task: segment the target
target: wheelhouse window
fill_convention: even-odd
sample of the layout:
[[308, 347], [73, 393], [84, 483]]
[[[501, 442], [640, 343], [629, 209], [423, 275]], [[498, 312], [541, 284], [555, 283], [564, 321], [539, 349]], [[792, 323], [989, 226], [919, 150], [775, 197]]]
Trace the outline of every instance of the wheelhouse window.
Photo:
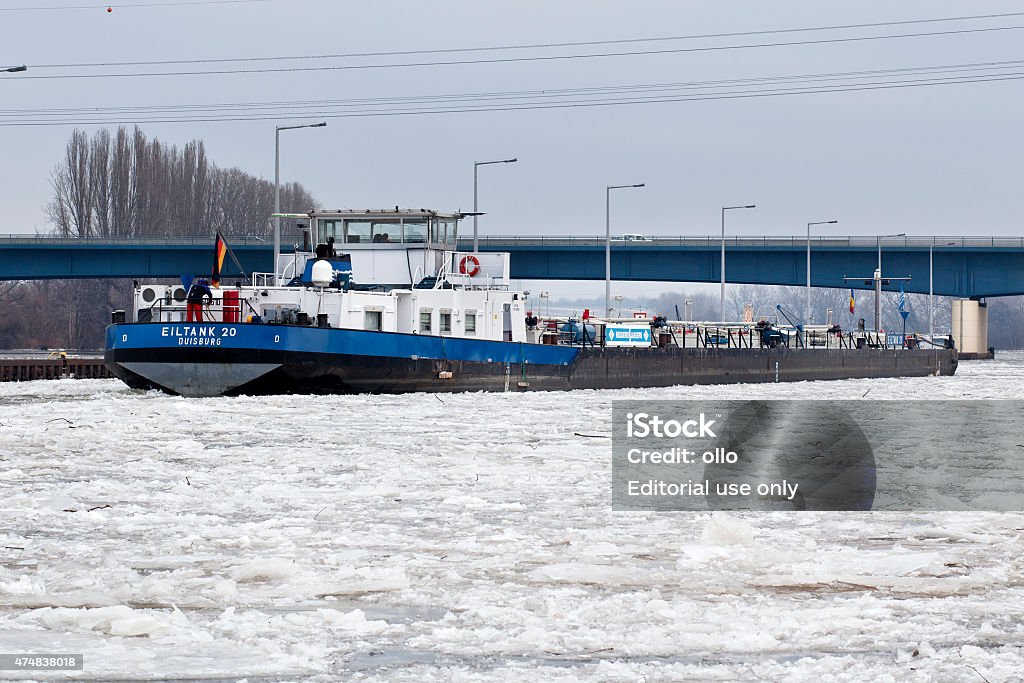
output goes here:
[[372, 223], [369, 221], [345, 221], [345, 243], [361, 243], [370, 242], [372, 238]]
[[339, 244], [394, 243], [423, 243], [456, 245], [457, 220], [433, 217], [426, 215], [414, 215], [409, 217], [389, 217], [327, 218], [318, 220], [318, 237], [321, 242], [326, 242], [328, 237], [333, 237], [335, 242]]
[[402, 223], [402, 227], [404, 232], [404, 241], [408, 243], [421, 243], [426, 242], [427, 236], [427, 226], [426, 219], [416, 220], [405, 219]]
[[439, 330], [441, 334], [450, 334], [452, 330], [452, 315], [451, 311], [440, 311]]
[[471, 310], [467, 310], [465, 314], [465, 333], [468, 335], [475, 335], [477, 327], [477, 316], [476, 311]]
[[438, 227], [437, 234], [438, 241], [447, 244], [452, 245], [456, 244], [457, 232], [457, 221], [449, 219], [439, 219], [437, 223]]
[[374, 331], [382, 331], [382, 311], [372, 310], [368, 310], [364, 312], [364, 329]]
[[401, 222], [398, 220], [373, 221], [371, 228], [371, 241], [375, 243], [392, 243], [401, 242], [402, 238], [401, 227]]
[[322, 242], [326, 242], [328, 237], [334, 238], [335, 242], [343, 242], [342, 227], [342, 222], [337, 220], [324, 220], [319, 222], [319, 237]]
[[426, 333], [428, 334], [432, 332], [432, 313], [431, 309], [421, 309], [420, 314], [420, 322], [419, 329], [421, 333]]

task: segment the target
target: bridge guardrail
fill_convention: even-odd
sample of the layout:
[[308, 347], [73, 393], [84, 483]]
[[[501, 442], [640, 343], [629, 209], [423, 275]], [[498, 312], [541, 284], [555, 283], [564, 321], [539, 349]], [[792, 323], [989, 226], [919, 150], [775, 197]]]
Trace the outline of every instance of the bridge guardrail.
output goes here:
[[[208, 246], [212, 249], [216, 236], [174, 236], [152, 237], [81, 237], [45, 236], [21, 234], [0, 234], [0, 246], [7, 244], [72, 245], [98, 246]], [[272, 247], [272, 237], [249, 235], [244, 236], [224, 235], [230, 246], [263, 246]], [[295, 240], [296, 236], [282, 235], [282, 247], [287, 248]], [[297, 241], [301, 242], [301, 236], [297, 236]]]
[[[811, 237], [811, 248], [833, 247], [888, 248], [910, 248], [919, 249], [931, 246], [937, 250], [955, 248], [1024, 248], [1024, 237], [918, 237], [878, 238], [869, 236]], [[606, 238], [602, 236], [488, 236], [479, 238], [480, 244], [486, 246], [605, 246]], [[612, 239], [612, 245], [616, 247], [637, 248], [667, 246], [698, 247], [721, 247], [722, 237], [710, 236], [653, 236], [646, 239], [628, 241]], [[806, 237], [796, 236], [727, 236], [725, 240], [726, 247], [752, 246], [757, 247], [801, 248], [807, 245]], [[471, 238], [459, 237], [460, 245], [473, 243]]]
[[[811, 248], [837, 247], [882, 248], [927, 248], [931, 245], [936, 250], [960, 248], [1024, 248], [1024, 236], [955, 237], [899, 237], [879, 238], [866, 236], [812, 236]], [[19, 234], [0, 234], [0, 245], [15, 244], [111, 246], [211, 246], [214, 242], [215, 236], [111, 237], [72, 237]], [[605, 246], [604, 236], [557, 236], [481, 236], [478, 241], [485, 246]], [[612, 245], [618, 248], [637, 248], [670, 246], [691, 247], [720, 247], [722, 240], [717, 236], [653, 236], [643, 240], [612, 240]], [[726, 247], [762, 247], [801, 248], [806, 246], [808, 240], [802, 236], [727, 236], [725, 240]], [[273, 237], [250, 235], [225, 235], [231, 246], [271, 246]], [[297, 235], [282, 235], [282, 247], [287, 250], [290, 244], [303, 239]], [[472, 244], [472, 237], [459, 237], [459, 247]]]

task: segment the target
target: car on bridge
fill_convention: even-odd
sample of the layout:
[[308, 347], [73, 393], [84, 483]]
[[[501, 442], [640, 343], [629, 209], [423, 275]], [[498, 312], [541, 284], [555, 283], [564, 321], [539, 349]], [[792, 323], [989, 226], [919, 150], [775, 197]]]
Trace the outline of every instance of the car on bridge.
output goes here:
[[641, 234], [632, 233], [628, 233], [620, 236], [613, 237], [611, 241], [634, 242], [652, 242], [651, 238], [648, 238]]

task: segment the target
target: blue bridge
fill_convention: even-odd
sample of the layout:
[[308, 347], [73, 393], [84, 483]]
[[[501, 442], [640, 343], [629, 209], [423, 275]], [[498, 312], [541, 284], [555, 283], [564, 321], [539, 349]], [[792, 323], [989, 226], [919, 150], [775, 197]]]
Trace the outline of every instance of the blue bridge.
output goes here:
[[[811, 239], [811, 285], [817, 287], [850, 287], [867, 290], [881, 251], [883, 277], [911, 277], [905, 286], [907, 292], [928, 293], [930, 274], [934, 279], [934, 293], [964, 298], [980, 298], [1024, 294], [1024, 237], [911, 237], [883, 238], [867, 237], [820, 237]], [[65, 239], [13, 235], [0, 238], [0, 280], [84, 278], [169, 278], [211, 271], [213, 238], [119, 239]], [[660, 237], [641, 241], [612, 241], [612, 278], [617, 281], [719, 282], [721, 240], [717, 237]], [[603, 280], [605, 275], [605, 243], [603, 237], [488, 237], [480, 239], [480, 251], [510, 251], [513, 279], [548, 280]], [[805, 237], [734, 237], [726, 239], [726, 278], [727, 282], [766, 285], [806, 285], [807, 242]], [[228, 237], [231, 247], [246, 272], [270, 272], [272, 247], [268, 239]], [[229, 259], [225, 264], [225, 281], [240, 276], [238, 269]], [[471, 250], [471, 240], [462, 239], [460, 249]], [[864, 278], [845, 283], [844, 277]], [[898, 283], [885, 288], [898, 289]]]

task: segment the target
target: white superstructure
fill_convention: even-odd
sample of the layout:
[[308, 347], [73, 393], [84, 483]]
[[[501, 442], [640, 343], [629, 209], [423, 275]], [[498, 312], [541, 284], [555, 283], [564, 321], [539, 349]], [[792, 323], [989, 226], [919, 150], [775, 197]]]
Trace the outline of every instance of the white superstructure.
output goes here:
[[[423, 210], [397, 210], [387, 211], [316, 210], [302, 216], [309, 220], [310, 242], [317, 249], [278, 255], [277, 273], [254, 273], [252, 283], [214, 289], [214, 303], [203, 311], [210, 322], [305, 323], [325, 327], [513, 341], [527, 341], [523, 292], [509, 290], [509, 253], [473, 253], [457, 251], [457, 227], [462, 215]], [[136, 289], [133, 320], [177, 322], [186, 320], [185, 288], [147, 285]]]

